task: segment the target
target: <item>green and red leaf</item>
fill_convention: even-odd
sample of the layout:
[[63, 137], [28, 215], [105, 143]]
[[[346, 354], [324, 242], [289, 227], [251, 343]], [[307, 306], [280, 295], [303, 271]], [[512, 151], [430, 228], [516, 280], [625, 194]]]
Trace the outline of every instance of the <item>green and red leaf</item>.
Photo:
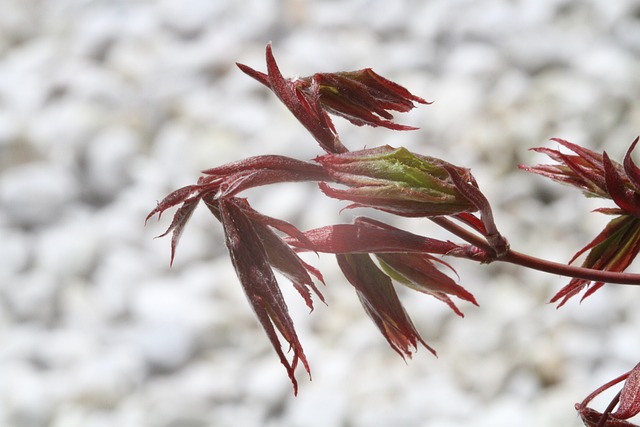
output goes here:
[[428, 254], [412, 253], [379, 253], [375, 256], [380, 260], [383, 270], [394, 280], [410, 288], [432, 296], [446, 303], [459, 317], [465, 317], [448, 295], [453, 295], [477, 306], [478, 304], [473, 295], [436, 267], [435, 263], [439, 263], [444, 265], [455, 272], [448, 264]]
[[[581, 255], [587, 251], [589, 252], [582, 266], [588, 268], [618, 272], [624, 271], [636, 257], [640, 251], [640, 219], [630, 215], [622, 215], [611, 220], [600, 234], [588, 244], [574, 255], [570, 262], [574, 261]], [[593, 282], [583, 279], [572, 279], [568, 285], [563, 288], [550, 300], [551, 304], [560, 301], [558, 307], [562, 306], [572, 297], [576, 295], [586, 287], [588, 288], [582, 299], [586, 298], [603, 286], [605, 282]]]
[[408, 316], [397, 295], [389, 277], [381, 271], [367, 254], [337, 254], [338, 264], [346, 278], [354, 287], [365, 310], [393, 349], [404, 358], [411, 357], [419, 342], [435, 355], [435, 351], [423, 340]]
[[414, 217], [422, 217], [446, 215], [452, 215], [477, 209], [473, 202], [462, 193], [451, 177], [449, 170], [455, 170], [461, 179], [474, 180], [467, 169], [457, 167], [439, 159], [415, 154], [404, 148], [395, 148], [387, 146], [338, 154], [331, 154], [319, 157], [314, 160], [322, 165], [329, 176], [337, 183], [345, 185], [346, 189], [334, 188], [321, 181], [320, 188], [329, 197], [355, 202], [350, 207], [369, 207], [403, 216]]

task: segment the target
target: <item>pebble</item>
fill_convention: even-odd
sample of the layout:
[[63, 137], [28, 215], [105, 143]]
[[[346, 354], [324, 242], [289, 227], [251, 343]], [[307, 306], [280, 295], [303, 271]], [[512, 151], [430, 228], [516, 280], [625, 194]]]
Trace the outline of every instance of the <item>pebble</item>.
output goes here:
[[12, 225], [20, 227], [32, 227], [55, 223], [58, 218], [62, 217], [63, 213], [78, 196], [79, 186], [71, 171], [51, 163], [45, 162], [31, 162], [26, 164], [14, 167], [4, 172], [0, 178], [0, 205]]

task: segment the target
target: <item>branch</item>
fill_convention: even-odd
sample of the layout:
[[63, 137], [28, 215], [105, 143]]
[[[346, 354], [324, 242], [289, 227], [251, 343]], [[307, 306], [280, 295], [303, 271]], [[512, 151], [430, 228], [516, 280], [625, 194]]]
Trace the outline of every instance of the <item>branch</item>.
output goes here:
[[619, 284], [640, 286], [640, 274], [606, 271], [562, 264], [523, 254], [513, 250], [511, 250], [499, 261], [503, 261], [529, 268], [553, 274], [557, 274], [568, 277], [593, 281]]
[[[568, 277], [593, 281], [629, 285], [635, 285], [640, 286], [640, 274], [605, 271], [581, 267], [568, 265], [551, 261], [528, 255], [509, 249], [506, 254], [500, 257], [496, 256], [495, 252], [484, 238], [454, 223], [449, 219], [442, 217], [434, 217], [430, 220], [473, 246], [483, 252], [483, 257], [476, 256], [475, 259], [485, 263], [496, 261], [501, 261], [544, 272]], [[473, 255], [466, 258], [474, 259]]]

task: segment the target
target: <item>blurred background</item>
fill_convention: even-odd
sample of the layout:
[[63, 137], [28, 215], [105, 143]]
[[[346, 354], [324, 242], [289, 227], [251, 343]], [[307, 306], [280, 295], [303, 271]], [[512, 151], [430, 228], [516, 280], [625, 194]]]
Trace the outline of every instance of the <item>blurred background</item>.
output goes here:
[[[299, 370], [300, 394], [294, 398], [289, 380], [246, 301], [226, 254], [220, 224], [200, 208], [184, 233], [173, 268], [169, 268], [170, 238], [154, 240], [169, 225], [170, 215], [144, 226], [144, 216], [170, 191], [196, 181], [201, 170], [252, 155], [272, 153], [310, 160], [322, 151], [271, 93], [235, 68], [236, 60], [264, 71], [264, 47], [270, 41], [285, 76], [370, 67], [434, 103], [396, 118], [421, 130], [402, 133], [381, 129], [357, 128], [335, 119], [344, 144], [351, 149], [392, 144], [470, 167], [494, 207], [497, 222], [515, 249], [564, 263], [601, 230], [607, 218], [588, 211], [601, 205], [572, 190], [518, 170], [517, 165], [547, 161], [527, 149], [538, 146], [557, 147], [549, 138], [560, 137], [621, 159], [632, 140], [640, 133], [640, 1], [516, 0], [465, 1], [461, 0], [244, 0], [3, 0], [0, 21], [0, 424], [15, 427], [169, 427], [284, 426], [288, 427], [469, 426], [581, 426], [572, 406], [601, 384], [631, 369], [640, 358], [638, 291], [632, 287], [608, 286], [579, 305], [577, 298], [558, 310], [547, 301], [567, 280], [508, 266], [454, 262], [462, 284], [477, 297], [480, 307], [460, 303], [464, 320], [433, 298], [399, 290], [410, 315], [428, 343], [438, 351], [438, 359], [422, 348], [407, 364], [393, 352], [364, 313], [354, 293], [329, 256], [307, 258], [325, 274], [327, 307], [318, 302], [312, 315], [285, 280], [282, 286], [311, 366], [313, 381]], [[345, 221], [366, 211], [339, 211], [345, 204], [323, 198], [314, 186], [296, 183], [246, 193], [256, 210], [296, 223], [302, 229]], [[414, 232], [448, 238], [426, 221], [392, 219], [376, 214]], [[601, 411], [614, 394], [610, 393], [594, 403]]]

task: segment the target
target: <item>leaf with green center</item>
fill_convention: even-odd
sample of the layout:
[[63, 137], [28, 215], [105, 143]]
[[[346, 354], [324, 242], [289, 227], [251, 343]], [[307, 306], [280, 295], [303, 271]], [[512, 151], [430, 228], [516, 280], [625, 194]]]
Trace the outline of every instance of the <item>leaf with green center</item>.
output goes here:
[[331, 187], [324, 183], [320, 183], [321, 190], [330, 197], [356, 202], [348, 207], [367, 206], [399, 215], [419, 217], [426, 216], [451, 215], [476, 210], [474, 204], [461, 192], [453, 181], [449, 171], [454, 170], [463, 179], [474, 180], [467, 169], [457, 167], [439, 159], [414, 154], [403, 148], [394, 149], [390, 145], [377, 148], [322, 156], [315, 159], [335, 182], [348, 186], [344, 190]]

